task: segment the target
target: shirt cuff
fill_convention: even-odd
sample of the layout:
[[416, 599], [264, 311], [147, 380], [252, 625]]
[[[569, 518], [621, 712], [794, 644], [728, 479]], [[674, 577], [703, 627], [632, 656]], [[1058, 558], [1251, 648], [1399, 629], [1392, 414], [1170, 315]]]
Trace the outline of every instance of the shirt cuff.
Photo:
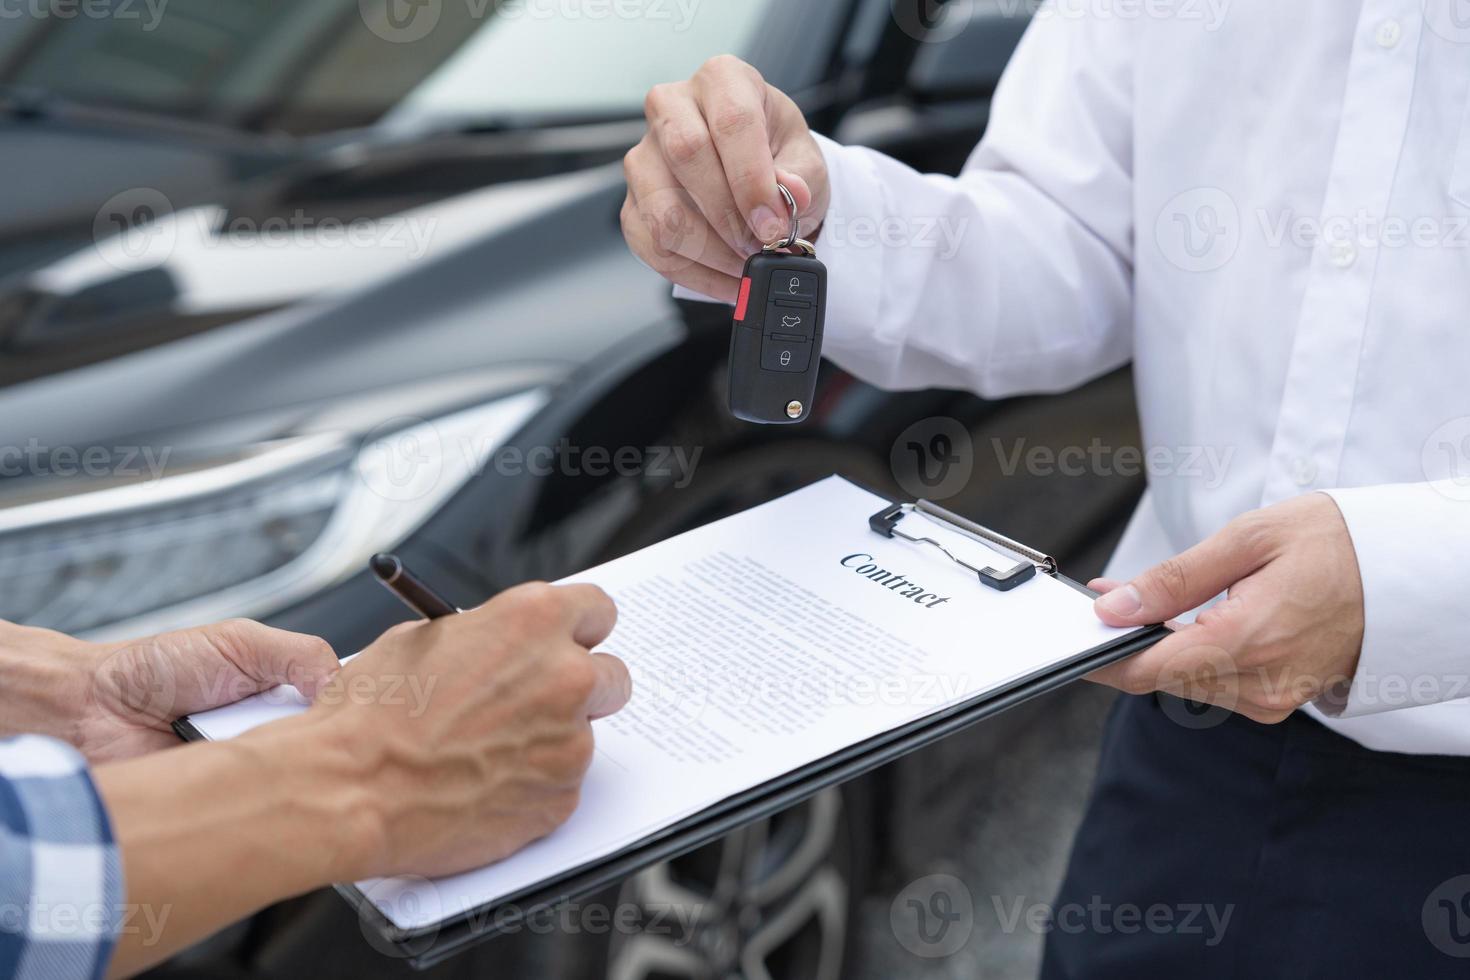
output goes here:
[[103, 977], [125, 914], [121, 862], [108, 817], [81, 755], [69, 745], [49, 738], [29, 735], [0, 741], [0, 976], [20, 978]]
[[1449, 481], [1328, 490], [1343, 515], [1356, 553], [1364, 600], [1364, 635], [1360, 659], [1346, 697], [1319, 699], [1316, 707], [1332, 717], [1353, 717], [1396, 709], [1444, 702], [1470, 696], [1470, 620], [1465, 616], [1463, 592], [1470, 575], [1470, 486]]

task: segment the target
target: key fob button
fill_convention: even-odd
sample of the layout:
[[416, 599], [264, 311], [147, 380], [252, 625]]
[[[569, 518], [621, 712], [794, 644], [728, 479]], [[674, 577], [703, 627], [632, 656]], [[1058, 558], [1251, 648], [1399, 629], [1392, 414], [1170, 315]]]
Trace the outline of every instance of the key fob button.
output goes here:
[[767, 308], [764, 327], [766, 333], [799, 334], [809, 340], [814, 338], [814, 310], [810, 307], [791, 307], [772, 303]]
[[770, 293], [770, 299], [801, 299], [815, 301], [817, 294], [817, 277], [814, 273], [791, 270], [777, 269], [772, 274]]
[[805, 372], [810, 365], [812, 344], [808, 341], [791, 342], [766, 338], [762, 346], [762, 368], [766, 370], [794, 373]]

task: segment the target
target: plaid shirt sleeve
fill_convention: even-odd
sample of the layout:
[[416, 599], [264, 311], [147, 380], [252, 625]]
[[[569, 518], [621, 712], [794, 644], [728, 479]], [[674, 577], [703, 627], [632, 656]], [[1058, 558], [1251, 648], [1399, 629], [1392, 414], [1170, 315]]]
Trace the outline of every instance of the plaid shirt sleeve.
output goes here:
[[107, 967], [123, 913], [121, 865], [108, 817], [81, 755], [64, 742], [30, 735], [0, 741], [0, 977], [27, 980], [102, 977]]

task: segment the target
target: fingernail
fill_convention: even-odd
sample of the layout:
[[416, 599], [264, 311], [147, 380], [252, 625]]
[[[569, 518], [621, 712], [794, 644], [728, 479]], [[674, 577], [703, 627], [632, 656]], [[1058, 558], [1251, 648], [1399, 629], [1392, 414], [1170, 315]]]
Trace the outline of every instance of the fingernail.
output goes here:
[[1098, 608], [1111, 614], [1124, 617], [1133, 615], [1140, 611], [1142, 604], [1141, 595], [1134, 585], [1129, 584], [1114, 590], [1104, 595], [1097, 600]]
[[767, 243], [777, 241], [785, 236], [787, 229], [773, 210], [763, 204], [755, 209], [751, 215], [751, 225], [763, 243]]

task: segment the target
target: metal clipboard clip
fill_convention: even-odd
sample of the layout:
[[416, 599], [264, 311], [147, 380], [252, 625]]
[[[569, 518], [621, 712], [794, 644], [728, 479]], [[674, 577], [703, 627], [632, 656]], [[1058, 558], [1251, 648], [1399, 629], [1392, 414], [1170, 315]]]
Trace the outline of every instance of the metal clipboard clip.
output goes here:
[[[975, 573], [983, 584], [999, 591], [1008, 591], [1034, 578], [1038, 570], [1053, 576], [1059, 569], [1055, 559], [923, 499], [912, 503], [895, 503], [869, 518], [869, 526], [875, 532], [890, 538], [897, 538], [916, 543], [932, 545], [956, 563]], [[930, 537], [909, 534], [898, 527], [908, 513], [918, 513], [971, 539], [1017, 558], [1017, 564], [1006, 570], [998, 570], [992, 567], [978, 567], [957, 556], [942, 543]]]

